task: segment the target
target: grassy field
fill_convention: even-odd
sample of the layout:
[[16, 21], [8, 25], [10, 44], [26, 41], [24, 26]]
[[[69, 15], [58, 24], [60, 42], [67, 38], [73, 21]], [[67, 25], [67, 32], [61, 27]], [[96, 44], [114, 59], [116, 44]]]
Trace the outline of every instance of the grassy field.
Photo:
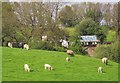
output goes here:
[[[3, 51], [2, 58], [2, 80], [5, 81], [117, 81], [118, 79], [118, 64], [114, 62], [110, 61], [109, 60], [109, 65], [102, 64], [101, 60], [99, 59], [89, 57], [80, 55], [75, 55], [75, 57], [69, 57], [71, 58], [71, 62], [67, 63], [65, 60], [66, 56], [67, 58], [68, 56], [66, 53], [62, 52], [49, 51], [41, 50], [32, 50], [34, 49], [27, 51], [28, 50], [14, 48], [2, 47], [2, 53]], [[44, 64], [46, 63], [50, 64], [56, 69], [53, 71], [48, 71], [44, 69]], [[26, 72], [23, 70], [23, 66], [26, 62], [34, 72]], [[104, 73], [98, 73], [97, 70], [99, 66], [102, 66], [104, 70]]]

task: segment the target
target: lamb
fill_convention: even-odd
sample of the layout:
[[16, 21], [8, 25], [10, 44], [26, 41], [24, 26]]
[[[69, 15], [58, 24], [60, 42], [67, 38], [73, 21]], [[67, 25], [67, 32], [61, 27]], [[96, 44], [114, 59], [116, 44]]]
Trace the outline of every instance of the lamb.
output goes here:
[[24, 68], [26, 72], [30, 72], [30, 68], [29, 68], [28, 64], [24, 64]]
[[47, 64], [44, 65], [45, 69], [48, 69], [49, 71], [53, 70], [53, 67], [51, 65]]
[[24, 46], [24, 50], [25, 49], [29, 50], [29, 45], [28, 44], [24, 44], [23, 48]]
[[98, 72], [103, 73], [103, 69], [104, 68], [100, 67], [98, 68]]
[[68, 56], [66, 59], [66, 62], [69, 62], [70, 60], [70, 58]]
[[108, 58], [104, 57], [103, 59], [102, 57], [102, 62], [106, 64], [107, 66], [108, 62]]
[[8, 47], [13, 48], [12, 43], [10, 42], [8, 42]]
[[71, 50], [67, 50], [67, 54], [71, 55], [69, 56], [74, 56], [74, 52]]

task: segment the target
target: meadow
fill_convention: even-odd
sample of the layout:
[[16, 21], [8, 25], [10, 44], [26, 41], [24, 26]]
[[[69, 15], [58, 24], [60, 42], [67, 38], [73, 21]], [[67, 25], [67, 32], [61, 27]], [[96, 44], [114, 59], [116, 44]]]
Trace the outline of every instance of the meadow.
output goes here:
[[[2, 47], [2, 80], [5, 81], [118, 81], [118, 63], [111, 61], [109, 61], [109, 65], [106, 66], [106, 65], [101, 62], [101, 59], [94, 58], [83, 55], [79, 55], [75, 54], [75, 57], [70, 57], [71, 61], [70, 62], [66, 62], [65, 58], [70, 56], [65, 53], [66, 52], [58, 52], [54, 51], [38, 50], [33, 49], [27, 50], [23, 49], [15, 48]], [[49, 71], [44, 69], [44, 64], [45, 64], [47, 63], [53, 66], [55, 70], [53, 71]], [[25, 63], [27, 63], [33, 71], [31, 72], [25, 72], [23, 68], [23, 67]], [[104, 70], [104, 73], [98, 73], [97, 70], [99, 66], [102, 66]]]

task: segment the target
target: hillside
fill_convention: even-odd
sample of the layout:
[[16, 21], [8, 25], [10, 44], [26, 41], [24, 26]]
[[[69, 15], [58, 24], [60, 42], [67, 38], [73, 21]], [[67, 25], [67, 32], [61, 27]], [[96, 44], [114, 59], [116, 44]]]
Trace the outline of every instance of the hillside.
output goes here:
[[[102, 63], [100, 59], [93, 58], [85, 56], [79, 55], [75, 55], [75, 57], [69, 57], [71, 58], [71, 62], [67, 63], [65, 60], [66, 56], [67, 58], [68, 56], [66, 53], [62, 52], [49, 51], [41, 50], [36, 50], [32, 49], [28, 51], [24, 49], [12, 48], [13, 49], [6, 47], [2, 47], [2, 80], [5, 81], [26, 81], [30, 80], [35, 81], [67, 81], [65, 80], [74, 81], [117, 81], [118, 79], [118, 64], [114, 62], [110, 61], [109, 60], [109, 65], [106, 66], [106, 65]], [[44, 64], [46, 63], [50, 64], [56, 69], [53, 71], [48, 71], [44, 69]], [[23, 70], [23, 66], [26, 62], [34, 72], [26, 72]], [[99, 73], [98, 74], [97, 69], [100, 66], [102, 66], [104, 70], [104, 73]]]

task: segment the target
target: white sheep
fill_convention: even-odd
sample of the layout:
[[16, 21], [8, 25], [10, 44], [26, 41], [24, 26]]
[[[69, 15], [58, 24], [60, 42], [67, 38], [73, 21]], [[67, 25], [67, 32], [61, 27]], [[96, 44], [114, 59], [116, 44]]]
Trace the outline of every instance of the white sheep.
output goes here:
[[24, 50], [25, 49], [29, 50], [29, 45], [28, 44], [24, 44], [23, 48], [24, 46]]
[[104, 57], [103, 59], [102, 57], [102, 62], [106, 64], [107, 66], [108, 62], [108, 58]]
[[103, 73], [103, 69], [104, 68], [100, 67], [98, 68], [98, 72]]
[[69, 62], [70, 60], [70, 58], [68, 56], [66, 59], [66, 62]]
[[74, 52], [71, 50], [67, 50], [67, 54], [68, 54], [72, 56], [74, 56]]
[[45, 69], [48, 69], [49, 71], [53, 70], [53, 67], [51, 65], [47, 64], [44, 65]]
[[8, 47], [13, 48], [12, 43], [10, 42], [8, 42]]
[[29, 68], [28, 64], [24, 64], [24, 69], [26, 72], [30, 72], [30, 68]]

